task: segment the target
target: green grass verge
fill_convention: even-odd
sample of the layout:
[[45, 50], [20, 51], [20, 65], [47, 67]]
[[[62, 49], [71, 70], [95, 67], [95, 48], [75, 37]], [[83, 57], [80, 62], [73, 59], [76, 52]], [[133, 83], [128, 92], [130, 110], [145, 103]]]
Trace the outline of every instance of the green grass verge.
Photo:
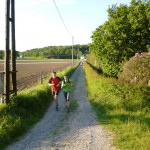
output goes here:
[[[50, 79], [46, 79], [43, 84], [39, 84], [36, 86], [26, 90], [19, 92], [18, 93], [16, 97], [12, 96], [11, 97], [11, 101], [9, 105], [3, 104], [0, 105], [0, 149], [4, 149], [6, 146], [10, 144], [16, 140], [25, 133], [26, 133], [29, 128], [30, 128], [37, 122], [42, 118], [52, 101], [52, 97], [50, 88], [48, 85], [48, 80]], [[62, 78], [64, 74], [68, 74], [69, 76], [73, 73], [76, 68], [76, 66], [73, 68], [67, 68], [63, 71], [58, 73], [58, 75]]]
[[149, 150], [150, 140], [150, 88], [148, 87], [135, 86], [124, 84], [119, 83], [116, 79], [109, 78], [105, 78], [96, 73], [88, 64], [84, 64], [85, 74], [86, 75], [87, 91], [89, 99], [95, 110], [99, 120], [100, 124], [110, 130], [114, 134], [113, 139], [114, 145], [118, 148], [122, 150]]

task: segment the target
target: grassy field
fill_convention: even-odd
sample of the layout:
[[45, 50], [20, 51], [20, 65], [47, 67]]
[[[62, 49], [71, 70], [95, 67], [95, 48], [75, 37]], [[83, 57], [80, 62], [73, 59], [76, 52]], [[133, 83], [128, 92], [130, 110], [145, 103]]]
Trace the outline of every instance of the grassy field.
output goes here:
[[99, 122], [112, 133], [114, 145], [121, 150], [150, 150], [150, 88], [148, 87], [135, 86], [124, 84], [119, 83], [116, 79], [110, 78], [106, 78], [96, 73], [88, 64], [84, 64], [87, 86], [87, 90], [88, 96], [93, 107], [96, 112]]

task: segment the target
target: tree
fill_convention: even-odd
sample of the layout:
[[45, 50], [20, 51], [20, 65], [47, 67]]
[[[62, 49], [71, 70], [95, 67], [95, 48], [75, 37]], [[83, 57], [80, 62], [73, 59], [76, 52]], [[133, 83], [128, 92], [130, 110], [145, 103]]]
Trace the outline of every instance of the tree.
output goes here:
[[149, 27], [150, 23], [149, 19], [150, 17], [150, 2], [148, 1], [140, 1], [132, 0], [130, 6], [125, 5], [121, 4], [119, 6], [115, 5], [111, 5], [113, 6], [108, 9], [108, 21], [107, 21], [102, 25], [97, 28], [96, 29], [93, 33], [91, 37], [92, 39], [92, 43], [90, 46], [90, 52], [93, 53], [100, 62], [101, 69], [102, 69], [105, 74], [112, 76], [117, 76], [119, 72], [123, 62], [124, 62], [133, 56], [137, 52], [146, 52], [150, 46], [150, 31]]
[[92, 48], [94, 53], [96, 56], [100, 61], [101, 66], [104, 73], [110, 75], [116, 76], [120, 68], [121, 62], [125, 60], [126, 58], [127, 49], [126, 47], [128, 44], [129, 27], [130, 27], [127, 17], [128, 11], [128, 9], [126, 5], [120, 5], [120, 7], [118, 7], [115, 5], [113, 5], [112, 8], [110, 8], [108, 9], [109, 19], [104, 25], [97, 28], [92, 37], [94, 42], [93, 46], [95, 49]]
[[[42, 48], [33, 49], [22, 52], [21, 53], [24, 57], [37, 58], [37, 57], [44, 58], [71, 58], [72, 52], [72, 45], [68, 46], [50, 46]], [[87, 45], [74, 45], [74, 58], [77, 58], [77, 54], [79, 57], [79, 55], [81, 56], [83, 54], [88, 53], [89, 49], [89, 46]]]
[[0, 59], [4, 59], [4, 51], [2, 50], [0, 50]]
[[129, 13], [128, 18], [131, 25], [131, 30], [130, 39], [131, 37], [130, 44], [130, 48], [135, 51], [138, 52], [146, 52], [147, 50], [147, 45], [150, 45], [150, 28], [149, 30], [150, 20], [149, 22], [150, 13], [148, 11], [150, 8], [150, 3], [146, 2], [147, 1], [143, 2], [139, 0], [138, 1], [132, 0], [131, 3], [131, 5], [129, 7]]

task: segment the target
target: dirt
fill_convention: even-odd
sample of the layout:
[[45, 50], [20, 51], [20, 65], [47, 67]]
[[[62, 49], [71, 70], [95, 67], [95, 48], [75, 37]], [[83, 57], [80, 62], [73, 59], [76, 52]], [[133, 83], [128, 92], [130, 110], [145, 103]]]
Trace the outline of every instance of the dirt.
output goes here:
[[55, 111], [55, 104], [53, 103], [49, 108], [43, 119], [34, 126], [26, 135], [22, 137], [15, 143], [9, 146], [6, 150], [115, 150], [112, 144], [112, 138], [111, 134], [102, 127], [97, 120], [96, 115], [93, 110], [90, 104], [86, 93], [86, 89], [84, 71], [82, 67], [78, 67], [78, 68], [73, 75], [71, 79], [74, 81], [74, 86], [71, 95], [70, 99], [78, 104], [78, 106], [75, 110], [71, 110], [68, 114], [65, 107], [65, 103], [62, 91], [59, 96], [59, 111]]
[[[36, 85], [39, 80], [41, 81], [41, 77], [43, 79], [47, 77], [53, 70], [58, 71], [62, 70], [67, 67], [70, 66], [71, 66], [71, 61], [68, 60], [64, 61], [59, 61], [55, 60], [54, 62], [50, 61], [17, 61], [16, 66], [17, 74], [16, 72], [17, 80], [17, 90], [20, 91]], [[4, 65], [1, 61], [0, 63], [0, 72], [3, 72], [4, 70]], [[11, 77], [10, 80], [11, 82]], [[10, 69], [11, 71], [11, 68]]]

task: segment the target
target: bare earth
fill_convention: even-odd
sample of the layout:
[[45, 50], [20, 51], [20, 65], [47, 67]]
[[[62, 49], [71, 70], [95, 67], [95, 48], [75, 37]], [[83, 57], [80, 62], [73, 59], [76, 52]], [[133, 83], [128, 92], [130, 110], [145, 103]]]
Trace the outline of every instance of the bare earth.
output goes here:
[[59, 111], [55, 111], [55, 104], [53, 103], [49, 108], [43, 119], [32, 128], [25, 136], [20, 138], [17, 142], [7, 148], [7, 150], [115, 150], [111, 143], [112, 141], [111, 135], [99, 125], [95, 115], [89, 102], [86, 93], [85, 79], [84, 74], [84, 70], [80, 66], [72, 76], [72, 80], [74, 80], [74, 87], [71, 95], [71, 99], [77, 101], [78, 105], [77, 109], [68, 113], [66, 112], [63, 94], [62, 91], [59, 96]]

